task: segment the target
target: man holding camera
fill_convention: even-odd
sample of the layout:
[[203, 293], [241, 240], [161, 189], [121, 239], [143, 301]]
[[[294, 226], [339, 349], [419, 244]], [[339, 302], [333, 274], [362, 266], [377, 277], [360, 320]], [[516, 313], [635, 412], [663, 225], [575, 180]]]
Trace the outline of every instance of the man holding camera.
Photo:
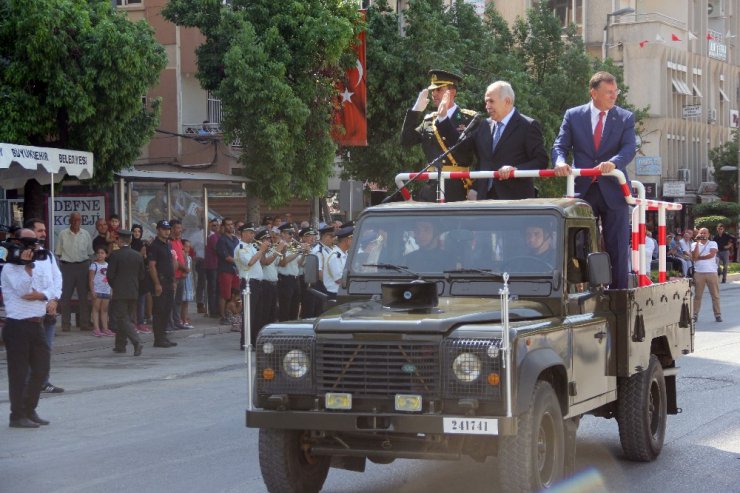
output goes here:
[[40, 418], [36, 411], [42, 387], [48, 376], [50, 364], [50, 351], [43, 325], [44, 315], [56, 315], [57, 306], [52, 279], [35, 270], [33, 263], [47, 261], [37, 253], [38, 243], [35, 232], [29, 229], [22, 229], [17, 239], [2, 248], [2, 257], [7, 262], [3, 268], [1, 277], [6, 314], [6, 322], [2, 333], [6, 351], [11, 411], [9, 425], [15, 428], [37, 428], [42, 425], [48, 425], [49, 421]]
[[698, 315], [700, 310], [702, 297], [705, 286], [708, 286], [712, 301], [713, 311], [716, 322], [722, 322], [720, 306], [719, 287], [719, 279], [717, 275], [717, 270], [716, 257], [718, 250], [718, 246], [716, 242], [709, 239], [709, 232], [707, 228], [701, 228], [691, 247], [691, 256], [694, 263], [695, 299], [694, 300], [694, 321], [698, 320]]

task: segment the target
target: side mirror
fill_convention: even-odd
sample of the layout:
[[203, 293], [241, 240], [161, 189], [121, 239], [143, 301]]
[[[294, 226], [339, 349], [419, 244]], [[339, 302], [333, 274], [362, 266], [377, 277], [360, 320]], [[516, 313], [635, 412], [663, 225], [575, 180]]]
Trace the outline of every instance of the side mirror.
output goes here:
[[314, 254], [309, 254], [305, 256], [304, 265], [304, 279], [307, 285], [312, 285], [316, 284], [319, 280], [318, 257]]
[[610, 257], [606, 252], [590, 253], [587, 258], [588, 273], [589, 283], [591, 287], [605, 286], [610, 284], [612, 282], [611, 275], [611, 270]]

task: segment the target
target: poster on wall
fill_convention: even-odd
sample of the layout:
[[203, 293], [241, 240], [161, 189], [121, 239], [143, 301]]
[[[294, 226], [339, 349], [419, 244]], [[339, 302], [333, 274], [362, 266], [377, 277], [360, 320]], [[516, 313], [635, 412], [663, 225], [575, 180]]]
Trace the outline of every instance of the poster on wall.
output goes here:
[[[74, 212], [79, 212], [81, 216], [82, 222], [81, 228], [87, 230], [93, 240], [97, 236], [97, 232], [95, 228], [96, 221], [100, 218], [108, 219], [109, 203], [109, 193], [80, 193], [78, 194], [67, 194], [56, 196], [54, 198], [53, 210], [54, 224], [49, 226], [49, 237], [53, 239], [50, 245], [55, 245], [59, 234], [63, 230], [68, 228], [70, 215]], [[45, 219], [48, 222], [51, 212], [49, 201], [47, 197], [45, 210], [47, 211], [47, 215]]]

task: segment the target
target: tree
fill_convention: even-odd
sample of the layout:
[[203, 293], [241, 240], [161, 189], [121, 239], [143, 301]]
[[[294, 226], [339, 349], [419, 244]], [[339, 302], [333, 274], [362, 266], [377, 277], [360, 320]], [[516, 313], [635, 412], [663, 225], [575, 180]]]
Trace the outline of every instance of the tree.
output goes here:
[[[164, 49], [155, 41], [151, 27], [145, 22], [130, 22], [125, 15], [112, 8], [109, 0], [35, 0], [31, 2], [12, 0], [0, 0], [0, 141], [22, 144], [74, 149], [93, 152], [95, 161], [94, 183], [110, 184], [114, 172], [131, 165], [158, 125], [158, 110], [156, 100], [143, 107], [142, 100], [149, 88], [158, 82], [159, 74], [166, 64]], [[24, 215], [41, 215], [41, 187], [34, 181], [27, 183], [24, 207]]]
[[[738, 142], [740, 138], [740, 132], [736, 129], [732, 139], [717, 147], [709, 150], [709, 157], [715, 170], [714, 176], [718, 186], [718, 193], [725, 201], [738, 202], [737, 188], [738, 168], [740, 164], [738, 160]], [[722, 170], [722, 167], [735, 168], [729, 171]]]
[[297, 3], [268, 0], [233, 0], [227, 5], [211, 0], [172, 0], [163, 10], [164, 17], [179, 26], [198, 27], [207, 39], [197, 50], [198, 77], [203, 87], [221, 99], [224, 116], [222, 123], [226, 139], [239, 138], [244, 148], [240, 160], [247, 176], [253, 179], [248, 188], [250, 199], [258, 198], [277, 207], [295, 196], [304, 199], [325, 194], [327, 177], [332, 173], [336, 147], [330, 135], [336, 98], [335, 83], [356, 60], [352, 50], [357, 34], [363, 27], [355, 4], [339, 0], [303, 0]]

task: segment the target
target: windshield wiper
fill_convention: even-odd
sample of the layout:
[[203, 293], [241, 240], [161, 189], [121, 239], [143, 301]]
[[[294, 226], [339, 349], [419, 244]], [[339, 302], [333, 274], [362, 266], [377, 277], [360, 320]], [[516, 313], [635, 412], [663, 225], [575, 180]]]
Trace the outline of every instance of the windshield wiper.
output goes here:
[[377, 263], [373, 264], [361, 264], [365, 267], [373, 267], [386, 269], [393, 270], [411, 275], [419, 279], [423, 279], [421, 275], [411, 270], [406, 266], [399, 265], [387, 263]]
[[487, 269], [469, 268], [463, 268], [459, 269], [447, 270], [443, 271], [444, 274], [457, 274], [476, 273], [481, 274], [485, 276], [490, 277], [497, 279], [503, 279], [503, 273], [497, 272], [492, 271]]

